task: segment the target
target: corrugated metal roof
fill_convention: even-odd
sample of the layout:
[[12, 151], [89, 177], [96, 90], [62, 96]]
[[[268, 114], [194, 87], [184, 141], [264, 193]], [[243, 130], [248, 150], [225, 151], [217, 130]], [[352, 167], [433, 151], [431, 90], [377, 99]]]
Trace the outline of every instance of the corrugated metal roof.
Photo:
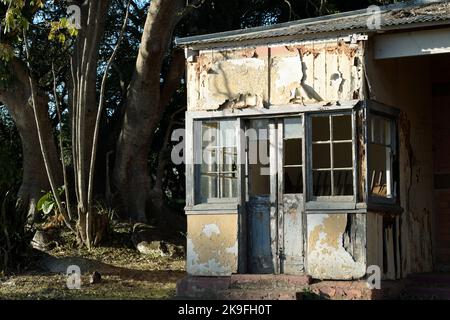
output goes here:
[[251, 40], [292, 36], [304, 36], [314, 34], [352, 30], [357, 30], [361, 32], [385, 31], [399, 28], [400, 26], [411, 25], [411, 28], [432, 24], [443, 24], [450, 23], [450, 4], [448, 0], [435, 3], [421, 4], [416, 1], [381, 7], [381, 29], [372, 30], [368, 27], [367, 23], [369, 15], [368, 10], [361, 10], [326, 16], [261, 27], [196, 36], [175, 39], [176, 45], [183, 46], [208, 45], [212, 46], [227, 42], [239, 42]]

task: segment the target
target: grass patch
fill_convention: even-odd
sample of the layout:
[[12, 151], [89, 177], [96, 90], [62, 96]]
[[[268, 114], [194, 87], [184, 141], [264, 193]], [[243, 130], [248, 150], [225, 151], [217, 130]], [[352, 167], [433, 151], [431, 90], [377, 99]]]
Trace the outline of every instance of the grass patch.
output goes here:
[[[67, 278], [63, 272], [53, 273], [46, 271], [39, 271], [38, 263], [34, 264], [29, 270], [20, 274], [10, 274], [0, 278], [0, 299], [30, 299], [34, 300], [61, 299], [170, 299], [175, 297], [176, 282], [185, 276], [185, 263], [183, 258], [176, 258], [168, 256], [153, 257], [143, 255], [133, 248], [130, 238], [131, 226], [123, 224], [115, 228], [110, 242], [102, 246], [89, 251], [83, 248], [77, 248], [76, 241], [71, 233], [62, 230], [55, 241], [57, 246], [47, 253], [59, 259], [53, 259], [59, 261], [69, 261], [66, 259], [76, 259], [83, 262], [81, 268], [82, 273], [81, 282], [81, 289], [68, 289], [66, 284]], [[95, 284], [89, 284], [90, 273], [92, 269], [97, 270], [102, 276], [102, 282]]]

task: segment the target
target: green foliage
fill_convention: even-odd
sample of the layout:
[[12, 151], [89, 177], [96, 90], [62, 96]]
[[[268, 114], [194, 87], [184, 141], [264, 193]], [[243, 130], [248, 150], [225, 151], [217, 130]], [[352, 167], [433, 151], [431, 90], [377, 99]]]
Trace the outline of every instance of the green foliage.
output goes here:
[[13, 31], [18, 30], [28, 29], [29, 23], [27, 19], [23, 15], [22, 11], [25, 6], [25, 0], [1, 0], [1, 3], [7, 6], [6, 14], [2, 23], [3, 28], [5, 33], [8, 33]]
[[0, 60], [7, 62], [8, 62], [13, 58], [14, 54], [11, 46], [7, 44], [3, 43], [0, 43]]
[[72, 38], [77, 36], [78, 32], [78, 31], [75, 26], [70, 23], [69, 22], [67, 18], [63, 18], [58, 21], [52, 22], [50, 24], [50, 30], [49, 34], [48, 39], [51, 40], [57, 41], [62, 44], [65, 44], [68, 39], [72, 37]]
[[3, 88], [7, 87], [7, 84], [11, 81], [12, 75], [9, 64], [14, 55], [14, 54], [13, 50], [11, 46], [5, 43], [0, 43], [0, 89]]
[[32, 235], [25, 227], [26, 223], [26, 211], [24, 210], [19, 211], [16, 207], [16, 199], [11, 195], [15, 193], [11, 191], [0, 192], [0, 273], [21, 269], [23, 266]]
[[[52, 192], [50, 191], [46, 193], [39, 199], [39, 200], [36, 207], [37, 210], [42, 212], [44, 215], [48, 215], [53, 212], [56, 214], [58, 213], [58, 210], [55, 198]], [[62, 196], [64, 192], [64, 186], [59, 188], [58, 187], [57, 193], [58, 191], [59, 196]]]

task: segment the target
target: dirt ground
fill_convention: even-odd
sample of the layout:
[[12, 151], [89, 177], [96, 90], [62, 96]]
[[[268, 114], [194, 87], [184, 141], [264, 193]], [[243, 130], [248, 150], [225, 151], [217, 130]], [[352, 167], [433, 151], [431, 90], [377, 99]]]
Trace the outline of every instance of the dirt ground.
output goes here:
[[[185, 276], [183, 257], [162, 256], [157, 254], [150, 256], [143, 255], [134, 248], [130, 240], [131, 226], [126, 224], [115, 228], [111, 241], [90, 251], [77, 248], [75, 238], [66, 232], [58, 236], [54, 243], [55, 247], [46, 253], [34, 251], [32, 261], [28, 269], [17, 274], [11, 274], [0, 276], [0, 299], [159, 299], [171, 299], [175, 297], [176, 281]], [[68, 265], [78, 265], [82, 272], [80, 289], [68, 289], [66, 272]], [[101, 274], [101, 282], [94, 284], [90, 284], [90, 276], [95, 270]]]

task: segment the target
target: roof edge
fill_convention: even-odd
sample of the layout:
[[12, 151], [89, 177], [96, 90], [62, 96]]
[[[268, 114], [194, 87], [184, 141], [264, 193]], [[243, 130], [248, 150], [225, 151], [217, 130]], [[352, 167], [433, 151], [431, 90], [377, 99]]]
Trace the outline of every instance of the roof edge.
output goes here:
[[[174, 41], [176, 46], [183, 47], [187, 47], [195, 43], [195, 45], [201, 45], [206, 42], [211, 45], [215, 44], [215, 40], [218, 42], [224, 42], [227, 38], [231, 38], [237, 36], [256, 34], [263, 32], [267, 32], [281, 30], [300, 25], [305, 26], [311, 25], [328, 21], [338, 20], [344, 18], [359, 17], [372, 14], [365, 9], [351, 11], [305, 19], [270, 25], [228, 31], [208, 34], [184, 37], [176, 37]], [[406, 9], [420, 6], [424, 6], [447, 1], [443, 0], [426, 1], [420, 0], [413, 0], [411, 1], [398, 3], [382, 6], [380, 6], [381, 14], [392, 10]]]

